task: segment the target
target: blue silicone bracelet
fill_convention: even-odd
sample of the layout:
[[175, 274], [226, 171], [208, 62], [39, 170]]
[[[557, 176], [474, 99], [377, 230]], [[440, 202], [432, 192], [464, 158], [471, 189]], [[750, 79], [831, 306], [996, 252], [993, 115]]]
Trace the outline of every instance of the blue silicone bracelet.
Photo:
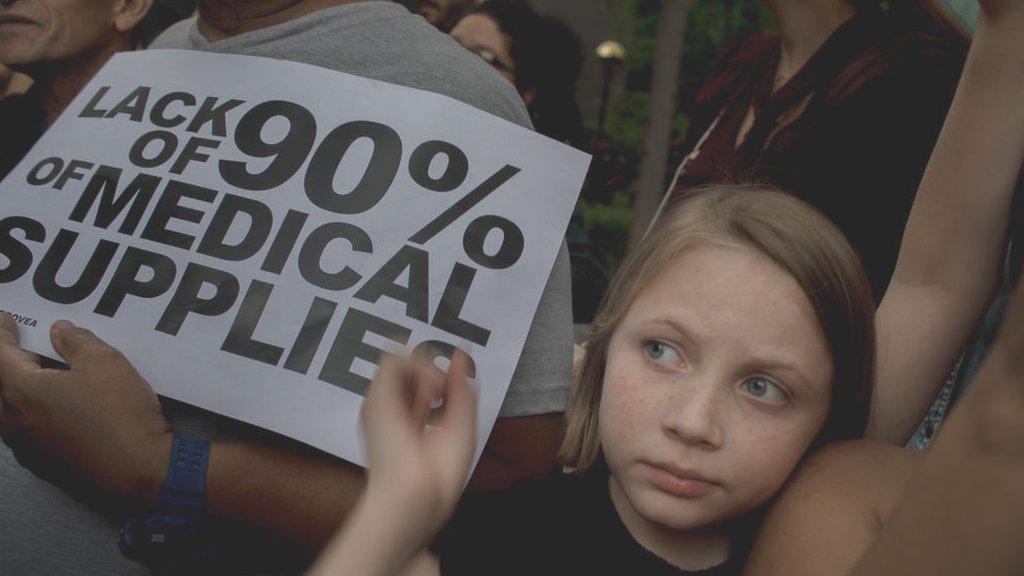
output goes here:
[[164, 487], [184, 492], [199, 494], [203, 492], [205, 475], [208, 462], [210, 444], [208, 440], [187, 438], [182, 436], [175, 435], [172, 447], [171, 459], [164, 483]]

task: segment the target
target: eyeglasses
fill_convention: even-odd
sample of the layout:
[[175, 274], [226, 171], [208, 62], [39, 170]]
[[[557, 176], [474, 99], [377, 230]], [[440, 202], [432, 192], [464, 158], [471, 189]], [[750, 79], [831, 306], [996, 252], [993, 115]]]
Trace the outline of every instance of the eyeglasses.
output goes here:
[[501, 61], [495, 53], [485, 48], [477, 48], [469, 50], [478, 56], [494, 68], [500, 72], [506, 72], [515, 77], [515, 71], [512, 66]]

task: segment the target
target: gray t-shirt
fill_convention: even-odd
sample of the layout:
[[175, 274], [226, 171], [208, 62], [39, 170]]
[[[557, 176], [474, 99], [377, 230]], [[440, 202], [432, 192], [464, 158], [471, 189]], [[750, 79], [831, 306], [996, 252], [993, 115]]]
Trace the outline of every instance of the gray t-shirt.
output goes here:
[[[329, 8], [283, 24], [214, 42], [207, 41], [199, 32], [194, 19], [177, 23], [154, 41], [150, 48], [177, 48], [268, 57], [311, 64], [365, 77], [443, 94], [525, 127], [531, 127], [527, 112], [515, 89], [482, 60], [464, 49], [449, 36], [439, 32], [398, 4], [391, 2], [361, 2]], [[566, 406], [571, 366], [571, 301], [568, 252], [563, 246], [554, 265], [500, 416], [521, 416], [563, 411]]]
[[[521, 125], [529, 127], [529, 119], [515, 90], [485, 63], [396, 3], [365, 2], [332, 7], [284, 24], [211, 43], [199, 34], [194, 21], [178, 23], [153, 42], [152, 48], [185, 48], [263, 56], [308, 63], [366, 77], [444, 94]], [[144, 567], [121, 557], [117, 548], [120, 520], [111, 519], [67, 492], [35, 477], [17, 463], [5, 445], [0, 448], [0, 573], [4, 576], [40, 575], [119, 575], [150, 574]], [[518, 416], [562, 411], [566, 407], [572, 352], [570, 281], [568, 254], [563, 244], [544, 292], [501, 415]], [[176, 432], [220, 440], [279, 441], [258, 429], [178, 403], [166, 402], [165, 411]]]

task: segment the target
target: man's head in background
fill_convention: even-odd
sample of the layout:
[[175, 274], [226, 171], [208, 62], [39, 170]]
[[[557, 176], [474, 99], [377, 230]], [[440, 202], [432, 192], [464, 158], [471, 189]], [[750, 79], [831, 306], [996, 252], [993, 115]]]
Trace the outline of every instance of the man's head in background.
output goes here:
[[132, 33], [149, 11], [153, 0], [0, 0], [0, 62], [11, 69], [23, 72], [38, 80], [66, 74], [86, 74], [88, 78], [115, 52], [132, 49], [136, 44]]
[[476, 0], [419, 0], [415, 11], [423, 16], [427, 21], [442, 31], [448, 32], [463, 15], [479, 1]]

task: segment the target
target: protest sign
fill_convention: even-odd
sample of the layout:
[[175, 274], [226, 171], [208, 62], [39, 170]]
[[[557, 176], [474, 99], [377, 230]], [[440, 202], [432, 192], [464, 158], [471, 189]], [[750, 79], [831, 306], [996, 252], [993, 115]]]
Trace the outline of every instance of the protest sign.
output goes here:
[[478, 446], [482, 447], [506, 392], [588, 166], [587, 155], [447, 97], [304, 65], [254, 57], [164, 50], [117, 55], [98, 73], [0, 187], [0, 307], [19, 321], [23, 346], [51, 356], [48, 326], [61, 317], [87, 327], [123, 352], [161, 394], [278, 432], [358, 463], [364, 463], [357, 415], [381, 350], [430, 351], [442, 367], [455, 345], [469, 350], [479, 393]]

